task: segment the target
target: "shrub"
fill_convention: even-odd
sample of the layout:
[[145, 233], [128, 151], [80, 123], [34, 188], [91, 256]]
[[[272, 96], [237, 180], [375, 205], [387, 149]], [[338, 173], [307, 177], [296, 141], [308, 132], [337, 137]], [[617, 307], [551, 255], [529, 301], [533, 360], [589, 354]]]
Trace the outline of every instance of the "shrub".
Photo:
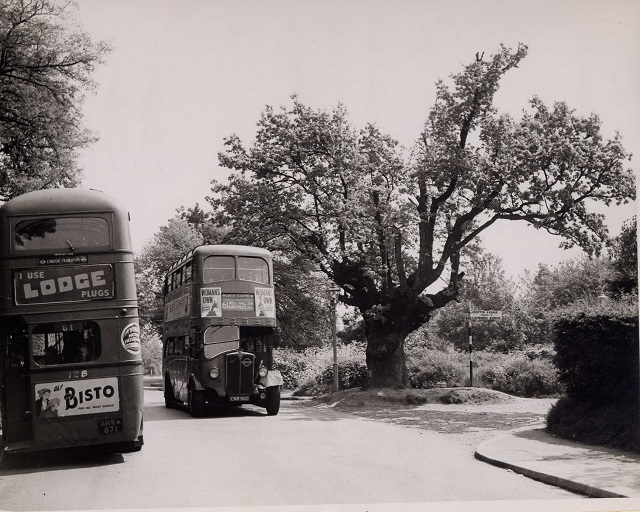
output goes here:
[[574, 308], [563, 312], [554, 322], [556, 356], [554, 360], [559, 370], [561, 381], [565, 384], [568, 396], [592, 402], [605, 402], [623, 400], [638, 402], [638, 326], [637, 305], [630, 309], [625, 304], [617, 304], [610, 301], [610, 305], [603, 307], [590, 306], [581, 310]]
[[559, 401], [547, 416], [547, 428], [555, 434], [572, 440], [635, 451], [640, 449], [638, 374], [638, 331], [637, 298], [628, 298], [618, 301], [608, 301], [604, 304], [587, 303], [560, 311], [554, 321], [556, 355], [554, 359], [559, 370], [560, 379], [567, 387], [567, 396]]
[[[547, 351], [521, 352], [505, 354], [483, 351], [473, 353], [474, 386], [492, 389], [513, 395], [527, 397], [556, 396], [563, 391], [556, 370]], [[470, 386], [469, 357], [467, 353], [454, 351], [424, 350], [408, 357], [408, 368], [410, 385], [415, 388], [454, 387]]]
[[[333, 350], [332, 345], [318, 348], [311, 348], [298, 352], [288, 349], [279, 349], [274, 351], [274, 367], [282, 372], [285, 386], [290, 389], [295, 389], [295, 395], [316, 395], [330, 393], [333, 389]], [[365, 349], [364, 344], [358, 343], [343, 344], [339, 343], [337, 347], [338, 352], [339, 380], [340, 389], [363, 386], [366, 378]]]
[[407, 366], [409, 381], [412, 388], [425, 389], [437, 387], [449, 387], [464, 386], [468, 374], [468, 370], [460, 354], [452, 351], [425, 350], [408, 358]]
[[[517, 396], [557, 396], [562, 390], [548, 348], [544, 350], [503, 354], [480, 351], [474, 353], [474, 386], [493, 389]], [[314, 396], [331, 393], [333, 389], [333, 347], [327, 346], [323, 348], [311, 348], [297, 352], [290, 349], [275, 349], [275, 367], [282, 372], [285, 387], [295, 390], [295, 395], [309, 395]], [[469, 369], [468, 354], [450, 349], [437, 349], [414, 346], [407, 354], [407, 365], [410, 387], [421, 389], [440, 387], [469, 387]], [[339, 388], [344, 389], [364, 386], [366, 382], [365, 345], [352, 343], [347, 345], [338, 344]]]
[[549, 360], [541, 359], [530, 359], [524, 354], [516, 354], [503, 358], [505, 359], [498, 364], [483, 371], [479, 376], [479, 380], [486, 387], [509, 394], [524, 397], [540, 397], [560, 394], [562, 389], [555, 366]]
[[300, 352], [289, 349], [274, 349], [274, 369], [279, 370], [283, 378], [283, 387], [287, 389], [295, 389], [299, 384], [301, 377], [304, 373], [307, 365], [307, 357], [304, 356], [306, 351]]
[[602, 404], [594, 404], [590, 402], [573, 398], [563, 397], [551, 408], [547, 415], [547, 427], [551, 432], [567, 439], [608, 447], [640, 452], [640, 423], [638, 414], [634, 414], [630, 411], [637, 411], [637, 404], [628, 403], [621, 407], [620, 403]]
[[[338, 381], [340, 389], [347, 389], [365, 386], [367, 381], [367, 368], [364, 361], [352, 360], [338, 365]], [[319, 379], [321, 384], [333, 385], [333, 364], [330, 366], [325, 368]]]

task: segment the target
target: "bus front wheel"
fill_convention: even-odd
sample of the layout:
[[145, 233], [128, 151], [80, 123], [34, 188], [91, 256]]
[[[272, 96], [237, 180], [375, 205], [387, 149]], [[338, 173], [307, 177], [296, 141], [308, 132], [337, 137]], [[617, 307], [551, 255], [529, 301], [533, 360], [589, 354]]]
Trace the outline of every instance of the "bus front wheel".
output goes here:
[[188, 405], [189, 411], [193, 417], [198, 417], [203, 416], [204, 412], [204, 393], [201, 391], [195, 390], [193, 385], [190, 385], [188, 389]]
[[281, 396], [280, 386], [274, 386], [266, 388], [266, 409], [268, 415], [277, 415], [279, 411], [280, 406]]

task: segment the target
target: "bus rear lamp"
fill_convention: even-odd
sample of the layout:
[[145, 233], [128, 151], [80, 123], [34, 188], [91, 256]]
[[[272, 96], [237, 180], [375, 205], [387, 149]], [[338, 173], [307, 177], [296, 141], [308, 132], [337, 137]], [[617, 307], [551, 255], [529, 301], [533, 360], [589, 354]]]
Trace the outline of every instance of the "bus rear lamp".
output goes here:
[[260, 392], [260, 399], [264, 400], [266, 397], [266, 393], [262, 392], [261, 394]]
[[219, 369], [215, 367], [212, 367], [209, 372], [209, 376], [213, 379], [215, 379], [219, 377], [220, 373]]
[[264, 366], [261, 366], [258, 371], [258, 373], [260, 377], [264, 377], [267, 375], [268, 371]]

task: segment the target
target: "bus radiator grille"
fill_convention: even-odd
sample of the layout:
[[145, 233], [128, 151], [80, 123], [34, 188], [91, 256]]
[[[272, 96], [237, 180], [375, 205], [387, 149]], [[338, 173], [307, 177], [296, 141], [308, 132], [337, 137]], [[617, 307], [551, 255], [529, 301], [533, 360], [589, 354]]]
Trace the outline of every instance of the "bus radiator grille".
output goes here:
[[227, 356], [226, 366], [227, 384], [227, 394], [232, 395], [249, 395], [253, 392], [254, 382], [254, 374], [255, 358], [253, 354], [247, 353], [232, 353]]

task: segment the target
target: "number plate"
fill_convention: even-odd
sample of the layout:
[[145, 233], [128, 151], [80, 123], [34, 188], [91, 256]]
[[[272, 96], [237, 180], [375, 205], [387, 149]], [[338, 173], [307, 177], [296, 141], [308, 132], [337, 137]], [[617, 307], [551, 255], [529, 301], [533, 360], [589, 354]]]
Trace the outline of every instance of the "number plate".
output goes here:
[[238, 396], [230, 396], [229, 399], [232, 402], [248, 402], [250, 401], [250, 397], [247, 395], [242, 395]]
[[122, 421], [119, 417], [115, 419], [103, 419], [98, 421], [98, 426], [99, 434], [104, 435], [108, 435], [117, 433], [122, 432]]

